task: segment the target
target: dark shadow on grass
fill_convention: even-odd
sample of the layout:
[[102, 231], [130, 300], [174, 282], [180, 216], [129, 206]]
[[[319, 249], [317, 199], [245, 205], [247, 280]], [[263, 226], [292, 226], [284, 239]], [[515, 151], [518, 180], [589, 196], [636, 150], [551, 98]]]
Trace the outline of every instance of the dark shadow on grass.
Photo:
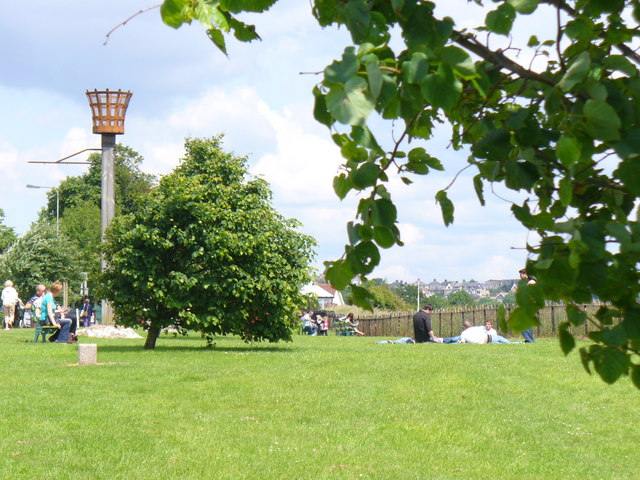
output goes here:
[[177, 345], [167, 346], [169, 345], [157, 345], [154, 350], [145, 350], [142, 345], [132, 345], [98, 344], [98, 355], [101, 352], [120, 353], [139, 352], [154, 352], [158, 353], [167, 352], [174, 352], [178, 351], [185, 352], [225, 353], [261, 352], [280, 353], [292, 352], [293, 348], [289, 346], [262, 346], [258, 345], [218, 346], [207, 347], [206, 345], [197, 346]]

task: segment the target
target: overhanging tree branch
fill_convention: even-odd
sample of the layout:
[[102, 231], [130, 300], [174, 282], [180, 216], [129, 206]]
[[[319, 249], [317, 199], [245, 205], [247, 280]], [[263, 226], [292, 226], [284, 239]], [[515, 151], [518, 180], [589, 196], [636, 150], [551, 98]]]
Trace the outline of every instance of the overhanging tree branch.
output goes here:
[[494, 51], [483, 45], [472, 35], [463, 33], [455, 30], [453, 38], [454, 42], [474, 53], [485, 60], [497, 66], [508, 70], [513, 73], [517, 74], [523, 78], [529, 79], [552, 86], [557, 84], [553, 80], [533, 71], [527, 69], [509, 58], [500, 51]]

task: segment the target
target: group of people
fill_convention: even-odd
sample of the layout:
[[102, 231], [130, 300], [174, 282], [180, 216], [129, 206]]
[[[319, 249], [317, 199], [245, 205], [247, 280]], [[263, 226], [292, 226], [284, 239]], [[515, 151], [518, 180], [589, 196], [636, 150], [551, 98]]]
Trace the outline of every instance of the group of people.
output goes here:
[[311, 336], [324, 336], [328, 335], [329, 323], [328, 316], [322, 316], [311, 311], [306, 311], [300, 319], [302, 326], [302, 333]]
[[[321, 315], [312, 311], [306, 311], [300, 319], [302, 326], [302, 333], [312, 336], [320, 335], [325, 337], [328, 333], [329, 325], [329, 319], [327, 315]], [[355, 334], [361, 336], [366, 334], [357, 328], [358, 322], [354, 320], [354, 315], [350, 313], [345, 317], [338, 319], [344, 323], [345, 327], [350, 330]]]
[[[484, 325], [474, 326], [468, 321], [463, 321], [463, 329], [460, 335], [445, 338], [435, 337], [431, 324], [431, 314], [433, 307], [428, 303], [418, 312], [413, 316], [414, 336], [414, 342], [400, 341], [395, 341], [392, 343], [424, 343], [428, 342], [437, 343], [472, 343], [476, 344], [491, 343], [522, 343], [520, 342], [513, 342], [498, 334], [493, 327], [493, 321], [490, 319], [485, 320]], [[531, 342], [536, 342], [533, 338], [533, 328], [523, 334], [526, 343]]]
[[[35, 294], [26, 304], [22, 304], [12, 282], [8, 279], [1, 294], [4, 308], [4, 329], [13, 328], [16, 316], [17, 306], [24, 308], [25, 314], [30, 316], [30, 326], [35, 326], [36, 321], [42, 326], [55, 326], [58, 330], [48, 338], [50, 342], [65, 343], [72, 343], [77, 341], [76, 331], [78, 324], [78, 319], [74, 313], [70, 312], [68, 308], [60, 306], [55, 300], [63, 290], [62, 282], [57, 281], [52, 284], [48, 291], [45, 285], [40, 284], [36, 288]], [[80, 319], [85, 327], [89, 326], [95, 317], [94, 309], [89, 299], [85, 298], [80, 314]]]

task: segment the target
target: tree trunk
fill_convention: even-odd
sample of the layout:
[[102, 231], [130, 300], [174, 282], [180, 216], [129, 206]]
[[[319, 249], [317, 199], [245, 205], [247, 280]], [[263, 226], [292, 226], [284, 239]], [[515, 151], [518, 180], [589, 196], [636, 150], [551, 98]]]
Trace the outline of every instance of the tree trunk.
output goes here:
[[156, 341], [160, 333], [160, 328], [156, 324], [156, 323], [152, 321], [148, 331], [147, 337], [145, 342], [144, 349], [154, 349], [155, 347]]

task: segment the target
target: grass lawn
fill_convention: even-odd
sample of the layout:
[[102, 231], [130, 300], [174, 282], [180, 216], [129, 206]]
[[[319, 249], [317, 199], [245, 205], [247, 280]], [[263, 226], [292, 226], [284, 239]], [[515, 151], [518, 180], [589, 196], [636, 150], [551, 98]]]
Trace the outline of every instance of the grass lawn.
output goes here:
[[144, 340], [79, 339], [86, 343], [98, 343], [98, 366], [76, 367], [77, 345], [30, 344], [34, 330], [0, 331], [1, 390], [0, 443], [0, 479], [528, 479], [637, 479], [640, 475], [640, 394], [626, 378], [611, 387], [584, 372], [576, 352], [565, 359], [554, 339], [518, 345], [377, 345], [368, 337], [296, 337], [290, 344], [249, 346], [234, 338], [220, 338], [214, 350], [207, 350], [198, 335], [185, 338], [160, 337], [156, 351], [143, 351]]

